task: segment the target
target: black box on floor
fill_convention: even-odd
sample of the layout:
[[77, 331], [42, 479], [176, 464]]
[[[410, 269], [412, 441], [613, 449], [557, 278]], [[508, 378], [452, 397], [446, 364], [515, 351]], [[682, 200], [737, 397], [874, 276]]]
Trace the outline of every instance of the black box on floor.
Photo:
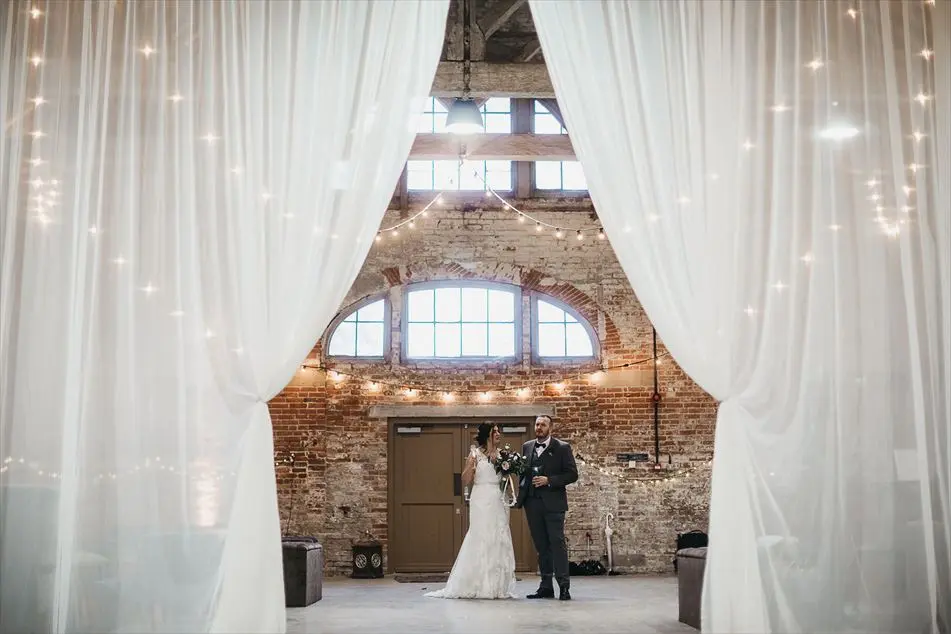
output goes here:
[[286, 607], [305, 607], [319, 601], [322, 597], [323, 561], [322, 547], [315, 538], [305, 538], [296, 537], [284, 539], [282, 545], [285, 594], [285, 601]]
[[383, 567], [382, 546], [376, 542], [365, 542], [356, 544], [352, 548], [352, 578], [381, 578], [384, 576]]

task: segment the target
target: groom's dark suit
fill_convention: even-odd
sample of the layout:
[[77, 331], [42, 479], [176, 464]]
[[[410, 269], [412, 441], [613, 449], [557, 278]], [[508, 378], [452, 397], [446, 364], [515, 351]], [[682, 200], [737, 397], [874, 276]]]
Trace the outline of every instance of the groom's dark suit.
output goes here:
[[[541, 588], [552, 589], [552, 576], [556, 578], [561, 589], [567, 589], [570, 585], [567, 548], [564, 532], [565, 514], [568, 509], [566, 486], [577, 481], [578, 477], [577, 467], [569, 444], [550, 436], [546, 446], [540, 454], [536, 451], [537, 440], [525, 442], [521, 452], [528, 462], [529, 468], [521, 482], [518, 505], [524, 507], [531, 534], [538, 556]], [[538, 487], [532, 486], [532, 478], [536, 475], [547, 476], [548, 486]]]

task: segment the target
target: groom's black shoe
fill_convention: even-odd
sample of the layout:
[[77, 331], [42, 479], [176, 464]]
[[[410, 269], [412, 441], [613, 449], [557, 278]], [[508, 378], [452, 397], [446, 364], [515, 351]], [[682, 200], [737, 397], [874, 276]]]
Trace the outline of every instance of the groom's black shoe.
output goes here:
[[554, 598], [554, 592], [552, 588], [539, 588], [535, 593], [527, 595], [527, 599], [541, 599]]
[[566, 600], [571, 600], [571, 596], [568, 587], [560, 587], [559, 600], [565, 601]]

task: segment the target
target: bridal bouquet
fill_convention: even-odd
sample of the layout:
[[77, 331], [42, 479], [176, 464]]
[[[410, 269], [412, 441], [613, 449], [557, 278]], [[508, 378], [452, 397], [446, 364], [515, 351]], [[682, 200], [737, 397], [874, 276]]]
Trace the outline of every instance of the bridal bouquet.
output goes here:
[[[510, 445], [505, 445], [505, 447], [499, 450], [499, 454], [495, 464], [496, 472], [501, 476], [500, 485], [503, 495], [503, 500], [510, 506], [514, 505], [517, 497], [513, 480], [513, 475], [516, 482], [527, 471], [528, 463], [522, 454], [517, 451], [513, 451]], [[508, 497], [506, 493], [510, 494], [510, 499], [505, 499]]]

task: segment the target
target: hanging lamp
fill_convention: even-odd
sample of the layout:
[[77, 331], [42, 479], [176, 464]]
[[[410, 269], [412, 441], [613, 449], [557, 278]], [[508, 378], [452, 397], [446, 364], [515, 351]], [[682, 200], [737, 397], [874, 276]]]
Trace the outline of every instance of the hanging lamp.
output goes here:
[[470, 97], [470, 85], [471, 73], [469, 0], [465, 0], [463, 4], [464, 20], [463, 40], [464, 49], [463, 72], [463, 96], [453, 100], [448, 112], [446, 126], [446, 131], [458, 135], [470, 135], [484, 132], [484, 124], [480, 108]]

